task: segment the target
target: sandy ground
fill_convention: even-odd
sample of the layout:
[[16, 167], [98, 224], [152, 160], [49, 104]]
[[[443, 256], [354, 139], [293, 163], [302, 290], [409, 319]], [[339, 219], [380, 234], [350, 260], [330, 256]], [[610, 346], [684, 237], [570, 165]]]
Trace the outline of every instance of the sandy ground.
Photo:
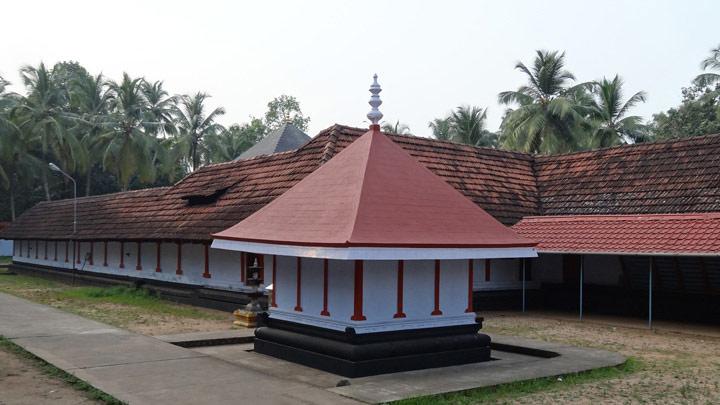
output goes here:
[[100, 404], [85, 397], [84, 393], [76, 390], [64, 382], [44, 374], [28, 360], [17, 355], [0, 349], [0, 405], [23, 404], [54, 404], [59, 405], [82, 404]]
[[567, 343], [579, 346], [594, 347], [615, 351], [640, 361], [640, 371], [622, 378], [591, 383], [539, 393], [513, 399], [512, 403], [539, 404], [582, 404], [673, 403], [720, 404], [720, 341], [717, 337], [697, 336], [634, 328], [523, 316], [508, 314], [485, 314], [485, 331], [516, 335], [534, 339]]

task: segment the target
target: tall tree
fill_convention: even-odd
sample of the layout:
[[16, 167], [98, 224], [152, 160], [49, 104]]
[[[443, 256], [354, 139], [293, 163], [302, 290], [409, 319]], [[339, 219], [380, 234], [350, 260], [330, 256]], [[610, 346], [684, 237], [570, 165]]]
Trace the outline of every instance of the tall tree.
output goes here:
[[497, 146], [497, 136], [489, 131], [485, 130], [487, 114], [487, 110], [476, 106], [459, 106], [450, 115], [451, 130], [453, 134], [453, 139], [457, 142], [474, 146], [491, 147]]
[[505, 114], [501, 127], [502, 144], [506, 147], [533, 153], [549, 153], [573, 150], [577, 147], [577, 138], [582, 135], [586, 125], [584, 117], [587, 113], [583, 104], [587, 99], [582, 86], [569, 86], [576, 77], [565, 69], [565, 55], [556, 51], [537, 50], [533, 66], [529, 67], [520, 61], [514, 67], [527, 76], [528, 83], [514, 91], [507, 91], [499, 94], [498, 99], [501, 104], [516, 106]]
[[399, 134], [403, 135], [406, 134], [410, 134], [410, 129], [408, 125], [401, 123], [398, 119], [394, 124], [387, 122], [383, 122], [382, 127], [381, 125], [381, 130], [387, 133]]
[[706, 87], [694, 86], [682, 89], [683, 99], [679, 106], [654, 115], [650, 125], [650, 132], [657, 139], [682, 138], [692, 136], [720, 133], [720, 90], [711, 90]]
[[264, 134], [264, 125], [255, 118], [255, 123], [235, 124], [220, 133], [209, 134], [206, 138], [207, 155], [209, 163], [219, 163], [233, 160], [260, 140]]
[[428, 126], [432, 131], [434, 139], [450, 141], [453, 140], [453, 134], [451, 130], [451, 124], [450, 117], [443, 118], [436, 118], [432, 121], [428, 123]]
[[175, 118], [173, 114], [176, 110], [176, 106], [177, 98], [169, 96], [169, 94], [163, 87], [163, 81], [156, 81], [152, 83], [143, 80], [141, 87], [143, 95], [147, 102], [147, 123], [146, 131], [155, 136], [175, 133]]
[[646, 94], [642, 91], [636, 92], [623, 102], [623, 80], [616, 74], [612, 81], [605, 78], [598, 81], [591, 82], [588, 86], [593, 95], [593, 100], [590, 110], [590, 118], [593, 124], [592, 135], [589, 139], [590, 144], [586, 146], [592, 148], [612, 146], [629, 142], [641, 142], [647, 140], [647, 129], [641, 116], [628, 116], [628, 111], [638, 104], [646, 101]]
[[203, 157], [207, 151], [203, 142], [204, 138], [209, 135], [218, 133], [223, 130], [222, 126], [216, 122], [217, 118], [225, 113], [224, 109], [220, 107], [216, 108], [210, 112], [206, 113], [205, 101], [209, 96], [204, 93], [199, 92], [192, 96], [181, 96], [176, 115], [176, 124], [178, 132], [178, 140], [190, 166], [193, 171], [200, 167]]
[[717, 84], [720, 84], [720, 44], [717, 47], [711, 50], [711, 54], [701, 62], [701, 69], [706, 70], [710, 69], [716, 72], [706, 72], [699, 75], [695, 78], [694, 83], [696, 86], [703, 87], [711, 87]]
[[264, 118], [264, 123], [268, 130], [274, 129], [287, 122], [291, 123], [302, 131], [306, 131], [311, 117], [305, 117], [300, 107], [299, 101], [293, 96], [286, 95], [282, 95], [270, 101], [267, 105], [268, 109]]

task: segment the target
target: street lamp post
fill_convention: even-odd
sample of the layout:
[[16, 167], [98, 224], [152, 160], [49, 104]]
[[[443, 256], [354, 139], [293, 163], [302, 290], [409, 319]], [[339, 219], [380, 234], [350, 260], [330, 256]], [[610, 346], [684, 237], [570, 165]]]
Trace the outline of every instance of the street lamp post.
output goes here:
[[[75, 236], [77, 229], [77, 187], [75, 179], [69, 175], [53, 163], [49, 163], [49, 168], [53, 171], [60, 173], [71, 181], [72, 181], [73, 185], [74, 196], [73, 201], [73, 236]], [[73, 261], [73, 270], [75, 267], [75, 258]]]

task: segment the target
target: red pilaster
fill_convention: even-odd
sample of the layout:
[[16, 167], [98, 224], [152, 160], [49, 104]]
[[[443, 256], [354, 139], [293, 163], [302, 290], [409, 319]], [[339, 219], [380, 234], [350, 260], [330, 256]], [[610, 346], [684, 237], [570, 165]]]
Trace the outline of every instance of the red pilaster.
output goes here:
[[434, 309], [431, 314], [432, 316], [442, 315], [442, 311], [440, 309], [440, 260], [435, 260], [434, 286]]
[[202, 276], [205, 278], [211, 278], [211, 275], [209, 271], [209, 244], [204, 244], [204, 271]]
[[491, 277], [491, 259], [485, 259], [485, 281], [488, 282], [490, 281]]
[[330, 316], [328, 309], [328, 281], [329, 263], [328, 259], [324, 259], [323, 262], [323, 308], [320, 314], [322, 316]]
[[156, 247], [157, 248], [156, 252], [156, 267], [155, 271], [157, 272], [161, 272], [162, 271], [161, 266], [161, 242], [157, 242]]
[[403, 311], [403, 305], [404, 297], [403, 299], [404, 287], [404, 279], [403, 281], [404, 273], [404, 260], [399, 260], [397, 270], [397, 307], [396, 312], [393, 317], [396, 318], [404, 318], [407, 316]]
[[59, 260], [57, 258], [57, 244], [58, 244], [57, 240], [55, 241], [54, 242], [54, 261], [55, 261]]
[[89, 261], [89, 265], [94, 265], [94, 243], [92, 240], [90, 243], [90, 250]]
[[68, 263], [69, 261], [69, 241], [66, 240], [65, 245], [65, 263]]
[[241, 277], [241, 282], [245, 284], [246, 278], [246, 273], [247, 269], [246, 268], [247, 264], [246, 253], [241, 251], [240, 256]]
[[276, 255], [272, 255], [272, 282], [273, 288], [271, 291], [271, 307], [277, 307], [276, 296], [277, 283], [276, 282]]
[[143, 270], [142, 269], [142, 259], [141, 242], [136, 242], [137, 250], [136, 270], [139, 271]]
[[296, 305], [294, 309], [295, 311], [302, 312], [301, 299], [302, 267], [301, 262], [301, 258], [297, 256], [296, 267]]
[[182, 243], [180, 242], [176, 242], [177, 248], [177, 256], [176, 275], [181, 275], [183, 274], [182, 265]]
[[108, 266], [107, 257], [107, 250], [108, 242], [104, 240], [103, 244], [104, 258], [103, 262], [103, 266], [107, 267]]
[[46, 239], [44, 242], [44, 260], [48, 260], [47, 252], [48, 248], [48, 242]]
[[468, 302], [467, 307], [465, 311], [466, 313], [473, 312], [473, 283], [474, 285], [473, 278], [473, 259], [469, 259], [468, 262]]
[[120, 243], [120, 261], [119, 268], [121, 268], [121, 269], [125, 267], [124, 264], [124, 259], [125, 255], [124, 250], [124, 243], [122, 240]]
[[367, 319], [363, 314], [363, 260], [355, 260], [354, 279], [354, 309], [352, 317], [351, 315], [351, 320], [358, 321], [362, 321]]

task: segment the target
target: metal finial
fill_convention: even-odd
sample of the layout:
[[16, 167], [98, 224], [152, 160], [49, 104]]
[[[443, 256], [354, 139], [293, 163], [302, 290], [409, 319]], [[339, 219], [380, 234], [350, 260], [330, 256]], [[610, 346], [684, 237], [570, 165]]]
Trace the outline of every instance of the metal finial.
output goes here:
[[371, 121], [372, 125], [378, 125], [383, 116], [383, 115], [378, 108], [382, 103], [379, 94], [382, 90], [377, 80], [377, 74], [374, 74], [373, 78], [374, 80], [372, 84], [369, 89], [372, 94], [369, 103], [372, 107], [371, 111], [367, 114], [367, 118]]

